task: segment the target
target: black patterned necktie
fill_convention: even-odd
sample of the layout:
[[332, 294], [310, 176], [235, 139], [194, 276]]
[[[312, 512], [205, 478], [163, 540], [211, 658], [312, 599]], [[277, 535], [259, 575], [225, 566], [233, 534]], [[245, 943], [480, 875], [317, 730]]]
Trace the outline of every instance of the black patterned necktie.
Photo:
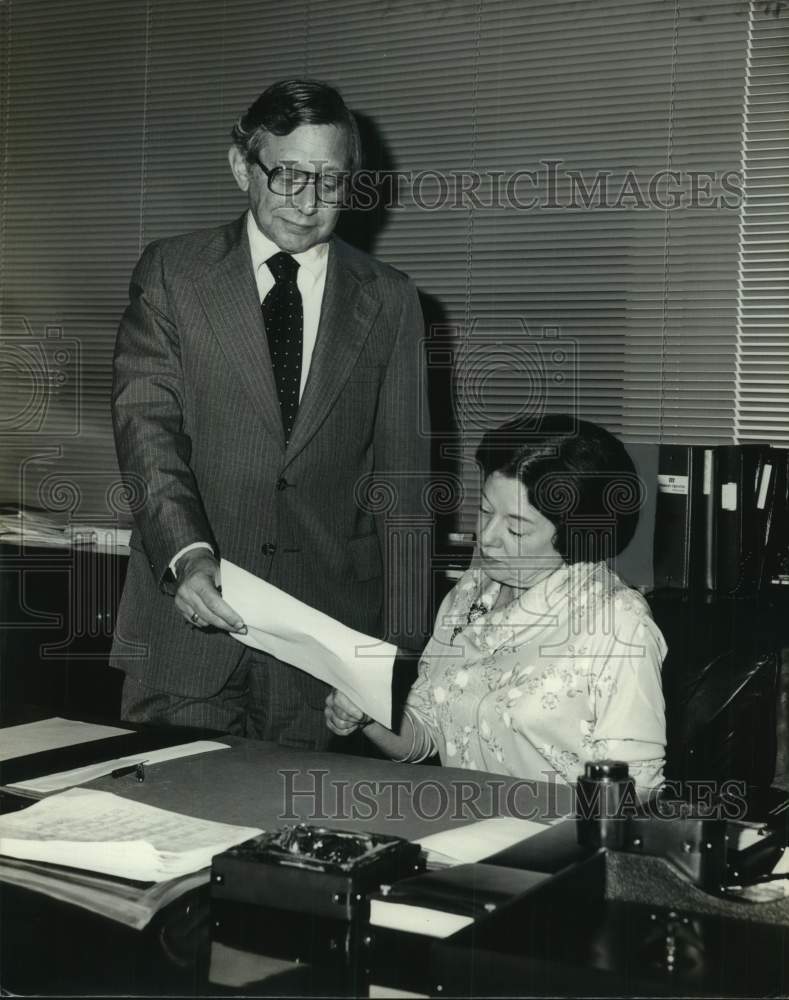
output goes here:
[[266, 263], [274, 278], [275, 284], [265, 297], [261, 306], [267, 335], [274, 376], [280, 405], [286, 443], [289, 439], [298, 409], [302, 361], [303, 321], [303, 306], [296, 280], [299, 264], [290, 254], [279, 252], [268, 259]]

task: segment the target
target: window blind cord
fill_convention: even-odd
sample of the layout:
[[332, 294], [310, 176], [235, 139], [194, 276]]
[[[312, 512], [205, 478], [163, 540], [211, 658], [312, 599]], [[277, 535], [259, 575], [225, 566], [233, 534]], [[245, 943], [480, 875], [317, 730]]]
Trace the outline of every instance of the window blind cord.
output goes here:
[[[470, 164], [472, 175], [477, 169], [478, 162], [479, 112], [478, 106], [480, 71], [480, 56], [482, 25], [482, 19], [484, 0], [478, 0], [476, 11], [472, 83], [471, 92], [471, 137]], [[457, 356], [464, 359], [469, 357], [473, 322], [471, 314], [472, 298], [473, 252], [474, 228], [474, 204], [470, 201], [467, 209], [466, 244], [466, 260], [463, 349]], [[466, 426], [465, 413], [459, 412], [459, 429], [465, 438], [466, 430], [473, 430]], [[467, 377], [467, 373], [455, 372], [456, 402], [458, 378]]]
[[[664, 213], [663, 278], [663, 295], [661, 315], [659, 384], [658, 439], [661, 443], [664, 439], [664, 419], [665, 405], [667, 344], [669, 325], [668, 318], [670, 294], [671, 254], [671, 210], [667, 201]], [[674, 127], [676, 108], [678, 52], [679, 34], [679, 0], [674, 1], [669, 110], [666, 163], [667, 178], [670, 174], [673, 164]]]

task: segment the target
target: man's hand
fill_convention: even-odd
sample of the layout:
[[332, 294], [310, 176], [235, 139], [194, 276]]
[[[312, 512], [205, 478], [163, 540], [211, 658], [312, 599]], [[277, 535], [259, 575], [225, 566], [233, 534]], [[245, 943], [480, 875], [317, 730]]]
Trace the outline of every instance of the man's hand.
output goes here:
[[324, 713], [327, 726], [331, 731], [340, 736], [348, 736], [358, 729], [369, 725], [372, 720], [357, 706], [341, 692], [335, 689], [327, 697]]
[[222, 630], [246, 634], [246, 626], [236, 611], [221, 598], [220, 566], [214, 555], [206, 549], [194, 549], [180, 558], [176, 566], [178, 587], [175, 596], [175, 603], [187, 623], [200, 627], [210, 626]]

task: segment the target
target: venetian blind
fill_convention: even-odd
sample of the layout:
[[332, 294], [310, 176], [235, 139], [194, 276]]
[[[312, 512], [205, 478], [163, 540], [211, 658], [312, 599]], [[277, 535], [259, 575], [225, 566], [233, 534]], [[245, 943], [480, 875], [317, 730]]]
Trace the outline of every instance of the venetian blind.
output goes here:
[[743, 153], [746, 199], [742, 223], [740, 343], [737, 373], [737, 439], [742, 441], [761, 440], [789, 446], [789, 126], [789, 10], [778, 16], [777, 5], [754, 8], [748, 53], [748, 75]]
[[111, 3], [102, 0], [43, 0], [5, 4], [2, 40], [3, 111], [2, 120], [2, 226], [0, 236], [0, 500], [42, 507], [79, 520], [116, 520], [126, 512], [115, 462], [109, 416], [109, 385], [114, 336], [131, 269], [138, 253], [146, 122], [146, 5]]
[[[2, 499], [36, 500], [42, 480], [76, 516], [115, 513], [117, 475], [107, 413], [112, 345], [133, 263], [146, 242], [161, 236], [225, 222], [245, 208], [225, 162], [231, 122], [271, 80], [299, 74], [320, 77], [338, 86], [361, 118], [374, 166], [396, 173], [398, 198], [375, 212], [347, 214], [341, 226], [357, 243], [415, 277], [432, 327], [428, 348], [435, 385], [453, 382], [453, 393], [434, 406], [434, 423], [465, 468], [470, 510], [475, 506], [471, 453], [483, 428], [515, 413], [568, 408], [634, 440], [728, 440], [732, 434], [736, 337], [737, 210], [717, 205], [689, 209], [691, 170], [716, 177], [709, 197], [719, 196], [721, 175], [739, 166], [748, 5], [739, 0], [607, 0], [434, 2], [341, 0], [333, 4], [189, 0], [15, 0], [6, 6], [2, 268], [1, 312], [5, 383], [16, 388], [0, 402]], [[49, 356], [71, 338], [77, 375]], [[675, 210], [653, 204], [653, 195], [670, 197], [669, 186], [685, 199]], [[677, 183], [656, 180], [659, 170], [680, 171]]]

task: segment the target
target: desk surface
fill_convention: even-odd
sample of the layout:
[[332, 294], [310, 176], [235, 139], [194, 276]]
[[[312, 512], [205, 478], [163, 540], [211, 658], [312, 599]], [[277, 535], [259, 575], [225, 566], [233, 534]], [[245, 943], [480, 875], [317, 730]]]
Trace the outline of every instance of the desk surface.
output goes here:
[[501, 775], [435, 766], [396, 764], [386, 760], [339, 754], [289, 750], [276, 744], [226, 737], [220, 739], [232, 748], [146, 767], [146, 780], [139, 784], [132, 775], [122, 779], [102, 778], [87, 785], [153, 805], [202, 818], [219, 820], [233, 824], [269, 828], [298, 821], [317, 823], [339, 829], [367, 830], [417, 840], [436, 832], [491, 816], [510, 815], [547, 823], [569, 813], [572, 808], [571, 790], [566, 784], [518, 780]]
[[[562, 897], [563, 877], [545, 882], [548, 901], [536, 906], [530, 897], [514, 919], [502, 910], [496, 916], [516, 945], [511, 948], [497, 929], [483, 940], [481, 924], [476, 946], [434, 953], [431, 981], [424, 955], [426, 992], [437, 968], [445, 982], [472, 996], [499, 995], [541, 995], [551, 982], [557, 995], [612, 994], [669, 995], [688, 992], [714, 996], [730, 990], [735, 978], [726, 963], [759, 965], [739, 976], [736, 993], [755, 996], [784, 995], [789, 981], [789, 927], [756, 925], [698, 912], [683, 897], [676, 875], [664, 883], [680, 902], [653, 903], [644, 895], [612, 896], [596, 853], [578, 891]], [[339, 828], [384, 832], [418, 840], [431, 833], [492, 815], [518, 815], [546, 822], [569, 811], [571, 791], [567, 787], [439, 767], [399, 765], [383, 760], [288, 750], [276, 745], [224, 737], [231, 749], [148, 767], [146, 780], [101, 778], [90, 786], [191, 815], [266, 828], [301, 819]], [[218, 951], [231, 975], [241, 970], [242, 960], [212, 928], [218, 911], [210, 909], [207, 889], [195, 890], [155, 916], [147, 928], [139, 932], [33, 892], [2, 886], [0, 890], [0, 986], [9, 993], [46, 996], [187, 996], [342, 995], [343, 979], [331, 980], [318, 965], [308, 965], [238, 988], [215, 976], [210, 963]], [[692, 989], [693, 980], [656, 972], [639, 952], [643, 928], [657, 927], [653, 951], [664, 949], [671, 922], [680, 923], [674, 907], [692, 914], [676, 933], [688, 937], [686, 951], [697, 956], [706, 986], [708, 966], [719, 970], [715, 990]], [[545, 957], [551, 947], [559, 956], [573, 925], [577, 929], [564, 960]], [[412, 961], [405, 950], [392, 956], [395, 964]], [[307, 914], [304, 932], [321, 935]], [[744, 982], [755, 986], [752, 995], [738, 988]], [[530, 956], [526, 949], [536, 941], [538, 954]], [[575, 836], [566, 823], [555, 830]], [[241, 916], [238, 925], [246, 930], [247, 917]]]
[[[497, 775], [422, 765], [405, 765], [377, 759], [291, 750], [276, 745], [223, 736], [230, 749], [146, 767], [146, 780], [104, 777], [86, 785], [194, 816], [265, 828], [302, 820], [337, 828], [384, 832], [414, 840], [451, 827], [498, 815], [514, 815], [546, 822], [568, 813], [572, 803], [568, 786], [516, 780]], [[207, 986], [206, 951], [210, 926], [206, 891], [195, 891], [156, 916], [146, 930], [138, 932], [32, 892], [0, 885], [0, 986], [14, 993], [44, 995], [224, 995], [222, 989]], [[110, 756], [110, 740], [103, 744], [104, 759]], [[47, 756], [51, 771], [57, 750]]]

